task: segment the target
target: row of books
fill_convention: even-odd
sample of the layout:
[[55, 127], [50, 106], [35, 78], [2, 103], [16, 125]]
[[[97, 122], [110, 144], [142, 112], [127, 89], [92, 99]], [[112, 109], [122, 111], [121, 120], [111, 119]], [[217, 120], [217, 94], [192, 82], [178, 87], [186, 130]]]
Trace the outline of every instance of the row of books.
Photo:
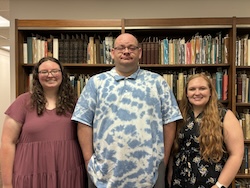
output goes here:
[[75, 89], [75, 93], [76, 91], [78, 97], [80, 96], [81, 92], [85, 86], [90, 77], [90, 75], [78, 74], [74, 74], [76, 75], [69, 75], [69, 77], [72, 87]]
[[243, 36], [242, 37], [238, 36], [236, 42], [236, 54], [235, 65], [238, 66], [250, 66], [250, 41], [249, 34], [247, 34]]
[[49, 56], [54, 58], [59, 59], [60, 62], [65, 63], [76, 63], [97, 64], [95, 63], [104, 64], [113, 64], [113, 60], [112, 60], [110, 52], [113, 47], [114, 41], [114, 37], [110, 36], [106, 36], [103, 40], [98, 36], [96, 37], [89, 37], [85, 34], [77, 34], [71, 35], [62, 33], [60, 37], [55, 37], [51, 35], [47, 38], [39, 35], [35, 35], [28, 37], [26, 41], [23, 44], [23, 58], [24, 64], [32, 64], [37, 62], [43, 57]]
[[244, 179], [240, 178], [242, 179], [236, 179], [235, 182], [235, 188], [250, 188], [250, 180], [248, 179]]
[[[173, 38], [169, 38], [159, 39], [155, 37], [151, 39], [150, 37], [145, 39], [138, 44], [142, 49], [142, 57], [140, 61], [141, 64], [213, 64], [228, 63], [229, 59], [229, 39], [228, 35], [222, 37], [221, 31], [214, 37], [208, 35], [202, 36], [197, 34], [189, 40], [182, 38], [175, 39]], [[24, 63], [30, 64], [38, 62], [43, 56], [51, 56], [57, 58], [63, 63], [76, 63], [99, 64], [114, 64], [110, 54], [111, 49], [114, 47], [114, 41], [115, 37], [107, 36], [102, 39], [100, 36], [91, 36], [89, 37], [85, 34], [61, 34], [60, 38], [52, 35], [48, 38], [38, 35], [38, 34], [27, 37], [27, 39], [23, 45], [23, 51]]]
[[239, 103], [249, 103], [250, 101], [250, 84], [249, 80], [250, 75], [243, 71], [244, 72], [238, 72], [236, 78], [236, 84], [235, 82], [236, 86], [236, 90], [235, 95], [236, 93], [236, 101]]
[[[77, 95], [79, 97], [82, 90], [85, 86], [90, 77], [90, 75], [78, 74], [73, 74], [75, 75], [69, 74], [68, 73], [68, 77], [70, 81], [73, 88], [74, 88]], [[32, 87], [33, 74], [31, 74], [33, 73], [29, 74], [28, 85], [29, 90], [31, 91]]]
[[[171, 71], [162, 75], [165, 80], [166, 80], [174, 94], [175, 95], [177, 100], [181, 100], [181, 99], [183, 95], [183, 91], [187, 80], [189, 76], [196, 73], [195, 69], [193, 69], [188, 72], [187, 71], [175, 72], [171, 72]], [[227, 94], [228, 86], [228, 75], [226, 70], [218, 70], [217, 72], [212, 74], [208, 73], [206, 73], [207, 75], [212, 81], [216, 89], [218, 95], [218, 99], [221, 100], [227, 100], [228, 96]], [[77, 94], [79, 96], [82, 90], [90, 77], [89, 75], [79, 74], [69, 74], [69, 78], [71, 82], [73, 87], [74, 87]], [[33, 78], [32, 76], [34, 75], [30, 74], [29, 77], [28, 86], [31, 87], [31, 83]]]
[[242, 113], [240, 113], [239, 121], [243, 130], [244, 137], [246, 140], [250, 140], [250, 109], [245, 108]]
[[[195, 73], [196, 72], [189, 72], [185, 71], [181, 72], [171, 72], [170, 70], [170, 72], [163, 74], [164, 79], [166, 80], [177, 99], [177, 100], [181, 100], [183, 95], [183, 90], [186, 84], [188, 77]], [[218, 100], [227, 100], [228, 98], [228, 76], [226, 68], [225, 70], [218, 69], [216, 72], [211, 74], [206, 72], [207, 76], [210, 78], [216, 89]]]
[[[250, 160], [249, 161], [250, 157], [250, 147], [249, 145], [245, 145], [244, 150], [244, 155], [242, 163], [240, 168], [239, 173], [244, 174], [250, 174], [250, 168], [249, 164]], [[250, 183], [249, 179], [236, 179], [235, 183], [235, 187], [238, 188], [248, 188], [248, 187], [250, 188]]]
[[229, 39], [228, 35], [223, 37], [220, 31], [214, 38], [210, 35], [200, 36], [202, 35], [197, 34], [190, 39], [189, 41], [184, 38], [170, 39], [166, 38], [158, 41], [158, 38], [148, 38], [141, 42], [140, 45], [143, 51], [142, 56], [140, 63], [145, 64], [214, 64], [229, 63]]

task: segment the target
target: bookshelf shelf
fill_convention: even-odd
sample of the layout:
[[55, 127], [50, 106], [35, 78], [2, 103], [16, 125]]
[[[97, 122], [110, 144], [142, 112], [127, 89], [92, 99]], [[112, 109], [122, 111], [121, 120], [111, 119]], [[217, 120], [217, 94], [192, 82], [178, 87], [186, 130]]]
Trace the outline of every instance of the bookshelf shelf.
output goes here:
[[[33, 34], [42, 36], [47, 38], [51, 35], [58, 37], [62, 35], [68, 35], [72, 36], [84, 34], [91, 36], [99, 36], [102, 38], [111, 35], [115, 37], [121, 33], [128, 32], [134, 34], [138, 39], [141, 44], [145, 38], [151, 37], [151, 39], [155, 38], [162, 40], [166, 38], [173, 39], [185, 38], [186, 41], [190, 41], [194, 36], [198, 35], [205, 36], [210, 35], [214, 38], [218, 36], [220, 32], [222, 37], [229, 36], [228, 59], [228, 63], [218, 63], [214, 64], [210, 63], [180, 64], [153, 64], [151, 63], [145, 64], [141, 62], [140, 67], [147, 69], [163, 74], [171, 71], [178, 73], [181, 71], [194, 71], [198, 70], [207, 71], [212, 74], [216, 73], [219, 69], [226, 70], [228, 74], [228, 94], [227, 99], [220, 101], [235, 113], [239, 110], [239, 114], [246, 108], [250, 108], [250, 103], [238, 103], [235, 96], [236, 86], [235, 82], [236, 78], [236, 73], [243, 70], [250, 73], [250, 66], [236, 66], [235, 62], [236, 56], [236, 47], [237, 35], [241, 36], [250, 33], [250, 18], [239, 18], [233, 17], [225, 18], [225, 17], [213, 18], [172, 18], [168, 19], [164, 18], [144, 19], [98, 19], [76, 20], [15, 20], [15, 35], [16, 41], [15, 45], [16, 57], [16, 96], [27, 91], [28, 87], [29, 74], [31, 73], [34, 64], [24, 64], [23, 45], [29, 36]], [[94, 64], [68, 62], [63, 63], [65, 68], [70, 74], [79, 74], [92, 75], [110, 69], [115, 65], [111, 64], [102, 64], [98, 61]], [[235, 178], [250, 178], [249, 174], [238, 174]], [[235, 188], [234, 181], [231, 186]], [[250, 144], [246, 139], [245, 143]]]
[[240, 174], [240, 173], [236, 175], [236, 179], [237, 178], [250, 179], [250, 174]]

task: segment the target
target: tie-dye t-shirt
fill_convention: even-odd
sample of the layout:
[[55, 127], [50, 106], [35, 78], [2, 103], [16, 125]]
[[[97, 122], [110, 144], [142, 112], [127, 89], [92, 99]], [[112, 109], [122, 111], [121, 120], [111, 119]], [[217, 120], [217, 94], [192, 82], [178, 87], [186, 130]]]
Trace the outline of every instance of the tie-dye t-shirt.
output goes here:
[[94, 153], [89, 162], [87, 169], [95, 185], [99, 188], [105, 187], [116, 188], [151, 188], [155, 183], [158, 176], [158, 167], [164, 156], [164, 150], [163, 125], [177, 120], [182, 118], [176, 100], [167, 83], [161, 75], [144, 70], [138, 69], [135, 73], [128, 77], [124, 77], [117, 74], [115, 67], [111, 70], [91, 77], [83, 90], [75, 108], [72, 119], [92, 127], [93, 129], [93, 141]]

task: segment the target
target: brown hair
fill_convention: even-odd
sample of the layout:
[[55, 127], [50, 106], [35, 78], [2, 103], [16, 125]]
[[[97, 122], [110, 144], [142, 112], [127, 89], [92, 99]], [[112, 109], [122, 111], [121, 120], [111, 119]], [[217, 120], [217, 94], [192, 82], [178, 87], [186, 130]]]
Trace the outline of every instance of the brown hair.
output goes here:
[[192, 111], [192, 106], [189, 101], [187, 97], [187, 91], [189, 82], [194, 79], [200, 77], [204, 79], [207, 83], [210, 90], [211, 96], [204, 109], [202, 118], [200, 123], [199, 130], [199, 135], [198, 139], [200, 146], [200, 153], [203, 159], [207, 161], [211, 161], [216, 162], [220, 161], [225, 151], [223, 145], [223, 141], [222, 124], [219, 113], [219, 107], [223, 106], [218, 102], [216, 90], [210, 78], [204, 73], [199, 73], [189, 77], [185, 86], [184, 93], [181, 101], [179, 106], [183, 117], [182, 121], [177, 122], [177, 128], [176, 137], [174, 143], [173, 150], [174, 154], [179, 148], [179, 136], [180, 132], [186, 123], [188, 116], [188, 112]]
[[39, 81], [38, 73], [39, 67], [42, 63], [46, 61], [50, 61], [54, 62], [58, 64], [62, 73], [62, 81], [58, 91], [56, 105], [56, 113], [59, 115], [66, 115], [67, 112], [72, 113], [74, 109], [76, 101], [76, 95], [74, 90], [71, 84], [67, 74], [64, 69], [61, 63], [56, 59], [52, 57], [44, 57], [34, 66], [33, 71], [32, 93], [31, 96], [31, 107], [36, 109], [37, 113], [39, 116], [43, 114], [47, 100], [45, 99], [43, 88]]

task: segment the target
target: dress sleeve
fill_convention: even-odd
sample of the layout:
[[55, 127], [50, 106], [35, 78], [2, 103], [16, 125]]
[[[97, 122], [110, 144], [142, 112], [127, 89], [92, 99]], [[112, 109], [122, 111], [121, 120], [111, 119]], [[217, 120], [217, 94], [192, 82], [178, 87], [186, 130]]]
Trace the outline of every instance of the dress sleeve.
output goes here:
[[5, 114], [9, 116], [15, 120], [16, 121], [22, 124], [24, 123], [26, 114], [28, 107], [28, 102], [30, 98], [30, 93], [24, 93], [26, 94], [22, 94], [16, 98], [16, 99], [8, 108], [5, 112]]

